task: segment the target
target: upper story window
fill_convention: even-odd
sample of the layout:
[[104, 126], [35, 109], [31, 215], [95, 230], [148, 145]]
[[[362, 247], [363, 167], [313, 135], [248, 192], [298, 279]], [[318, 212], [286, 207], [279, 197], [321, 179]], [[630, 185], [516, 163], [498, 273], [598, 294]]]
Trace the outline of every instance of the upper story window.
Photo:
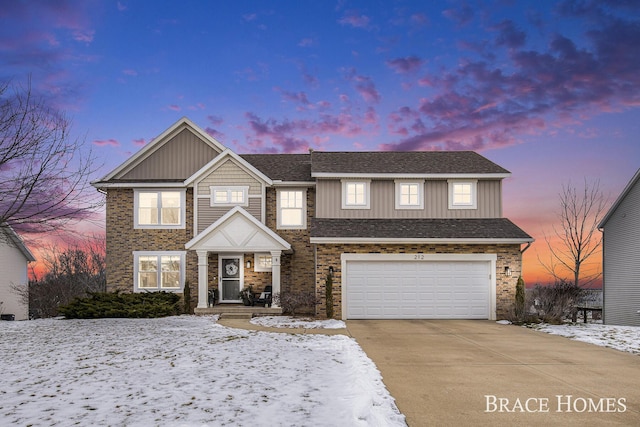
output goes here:
[[287, 190], [283, 189], [277, 191], [277, 229], [306, 229], [306, 190], [297, 189], [295, 190]]
[[352, 181], [344, 180], [342, 183], [342, 209], [370, 209], [370, 181]]
[[224, 187], [210, 186], [211, 194], [211, 206], [248, 206], [248, 187], [242, 187], [238, 186], [232, 187]]
[[185, 252], [179, 251], [174, 252], [134, 252], [134, 291], [138, 292], [143, 291], [179, 291], [183, 288], [185, 268]]
[[416, 182], [395, 181], [395, 205], [396, 209], [424, 209], [424, 181]]
[[185, 228], [185, 190], [134, 190], [134, 204], [135, 228]]
[[448, 182], [449, 190], [449, 209], [477, 209], [477, 181], [475, 180], [460, 181], [456, 180], [451, 180]]

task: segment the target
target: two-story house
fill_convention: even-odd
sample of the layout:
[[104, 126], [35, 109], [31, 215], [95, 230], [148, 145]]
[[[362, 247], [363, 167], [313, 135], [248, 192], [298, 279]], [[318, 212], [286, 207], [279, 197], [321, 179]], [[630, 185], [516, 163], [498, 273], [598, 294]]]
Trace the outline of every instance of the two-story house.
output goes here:
[[320, 302], [315, 314], [326, 316], [325, 285], [328, 273], [332, 274], [334, 317], [346, 319], [379, 318], [465, 318], [494, 319], [505, 316], [513, 303], [517, 278], [521, 274], [522, 251], [534, 240], [502, 215], [502, 180], [511, 173], [475, 152], [311, 152], [307, 154], [236, 154], [184, 117], [93, 186], [106, 193], [107, 289], [137, 292], [160, 290], [182, 292], [187, 282], [197, 297], [197, 312], [206, 312], [208, 290], [218, 288], [220, 304], [239, 303], [239, 291], [248, 284], [259, 290], [270, 284], [274, 292], [315, 292]]

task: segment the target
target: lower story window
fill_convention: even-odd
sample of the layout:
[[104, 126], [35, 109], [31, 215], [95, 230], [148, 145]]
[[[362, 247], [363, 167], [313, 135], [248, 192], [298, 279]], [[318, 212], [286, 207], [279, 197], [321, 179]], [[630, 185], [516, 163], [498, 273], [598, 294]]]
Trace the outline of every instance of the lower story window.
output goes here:
[[134, 291], [138, 292], [143, 291], [181, 291], [184, 283], [185, 259], [185, 252], [177, 251], [173, 252], [134, 252]]

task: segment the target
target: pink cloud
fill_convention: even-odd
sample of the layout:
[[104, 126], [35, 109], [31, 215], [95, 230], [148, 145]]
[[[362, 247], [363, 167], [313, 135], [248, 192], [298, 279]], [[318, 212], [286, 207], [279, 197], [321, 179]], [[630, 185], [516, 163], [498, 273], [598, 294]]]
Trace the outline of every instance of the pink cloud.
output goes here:
[[247, 22], [251, 22], [256, 20], [257, 18], [257, 14], [255, 13], [250, 13], [252, 14], [248, 14], [242, 15], [242, 18]]
[[416, 56], [410, 56], [403, 58], [398, 58], [391, 60], [386, 61], [386, 64], [391, 68], [397, 73], [402, 74], [413, 72], [418, 70], [422, 65], [423, 61]]
[[143, 146], [147, 143], [146, 142], [144, 138], [138, 138], [140, 139], [136, 139], [132, 140], [133, 144], [136, 146]]
[[376, 87], [371, 77], [357, 74], [356, 69], [349, 69], [346, 76], [347, 80], [353, 83], [356, 90], [359, 93], [363, 100], [369, 103], [376, 103], [381, 100], [381, 96]]
[[339, 24], [351, 26], [355, 28], [361, 28], [365, 29], [369, 28], [370, 22], [371, 21], [369, 17], [365, 15], [361, 15], [355, 11], [351, 11], [346, 13], [343, 17], [338, 20]]
[[121, 145], [120, 144], [117, 140], [113, 139], [109, 139], [105, 140], [94, 140], [93, 143], [94, 145], [102, 147], [105, 146], [109, 146], [118, 147]]
[[178, 105], [172, 104], [173, 105], [169, 105], [167, 108], [173, 111], [181, 111], [181, 109]]
[[465, 2], [461, 4], [456, 7], [457, 8], [448, 9], [442, 12], [442, 15], [448, 18], [453, 21], [460, 26], [464, 26], [472, 21], [476, 13], [470, 5]]
[[121, 72], [124, 74], [130, 76], [136, 76], [138, 75], [137, 71], [136, 71], [132, 69], [126, 69]]
[[283, 100], [296, 104], [299, 106], [307, 107], [311, 104], [309, 101], [305, 92], [290, 92], [279, 88], [275, 88], [281, 95]]
[[221, 117], [213, 115], [208, 115], [207, 118], [208, 121], [212, 124], [216, 126], [218, 126], [224, 123], [224, 121]]
[[225, 134], [212, 127], [206, 127], [204, 131], [215, 139], [221, 141], [226, 139]]
[[92, 42], [95, 34], [95, 30], [74, 30], [73, 32], [73, 36], [74, 40], [87, 43], [87, 44]]
[[315, 43], [313, 39], [311, 38], [303, 38], [298, 44], [299, 47], [309, 47], [313, 45]]
[[[571, 39], [560, 34], [551, 34], [546, 49], [534, 50], [526, 46], [526, 35], [509, 20], [490, 27], [490, 38], [483, 43], [475, 43], [471, 52], [477, 56], [469, 56], [452, 68], [443, 68], [425, 75], [417, 81], [419, 85], [429, 87], [432, 92], [428, 98], [421, 99], [413, 105], [404, 106], [389, 114], [387, 127], [390, 134], [398, 135], [401, 139], [381, 146], [385, 150], [464, 149], [484, 149], [520, 143], [521, 135], [549, 133], [572, 126], [579, 126], [582, 121], [596, 114], [608, 111], [620, 111], [640, 104], [640, 92], [630, 89], [640, 86], [640, 60], [634, 40], [640, 39], [640, 27], [636, 21], [603, 14], [596, 4], [584, 4], [583, 16], [600, 16], [598, 21], [586, 20], [586, 43], [578, 45]], [[570, 19], [576, 19], [576, 10], [566, 11]], [[579, 136], [590, 137], [593, 133], [583, 130]], [[466, 22], [463, 15], [455, 17], [461, 24]], [[491, 60], [498, 55], [504, 58], [499, 61]]]
[[[371, 133], [377, 130], [377, 116], [373, 110], [369, 108], [364, 116], [355, 116], [346, 112], [338, 114], [320, 114], [315, 120], [305, 119], [288, 120], [262, 119], [254, 113], [244, 113], [248, 123], [249, 134], [247, 134], [247, 140], [252, 150], [256, 152], [288, 153], [293, 152], [306, 152], [312, 145], [322, 141], [328, 141], [331, 135], [350, 137], [360, 136]], [[323, 135], [322, 139], [317, 139], [318, 135]]]
[[415, 13], [410, 16], [410, 22], [416, 25], [423, 26], [423, 25], [427, 25], [429, 22], [429, 18], [423, 13]]

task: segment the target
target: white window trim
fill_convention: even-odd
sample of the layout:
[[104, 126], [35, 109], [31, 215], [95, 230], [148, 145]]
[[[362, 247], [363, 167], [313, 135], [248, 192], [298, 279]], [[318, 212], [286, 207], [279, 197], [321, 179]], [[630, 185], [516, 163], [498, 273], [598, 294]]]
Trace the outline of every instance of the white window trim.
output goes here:
[[[133, 251], [134, 261], [134, 292], [157, 292], [161, 291], [172, 292], [182, 292], [184, 287], [186, 266], [186, 251], [162, 251], [158, 252], [154, 251]], [[180, 288], [163, 288], [159, 286], [158, 288], [141, 288], [138, 286], [139, 270], [139, 256], [156, 256], [159, 258], [163, 256], [180, 256]], [[158, 261], [158, 275], [161, 275], [161, 264], [160, 259]], [[158, 282], [160, 285], [160, 276]]]
[[[341, 201], [342, 209], [370, 209], [370, 186], [371, 180], [341, 180], [342, 186], [342, 194]], [[364, 204], [355, 205], [347, 203], [347, 184], [364, 184], [364, 194], [365, 200]]]
[[[277, 229], [307, 229], [307, 188], [278, 188], [276, 192], [277, 224]], [[282, 221], [280, 195], [282, 191], [289, 192], [295, 192], [299, 191], [302, 192], [302, 225], [283, 225], [281, 221]]]
[[[425, 197], [424, 192], [424, 181], [415, 181], [395, 180], [395, 210], [420, 209], [424, 209], [424, 201]], [[418, 204], [414, 205], [407, 205], [401, 204], [401, 186], [404, 184], [412, 184], [418, 186]]]
[[[186, 219], [186, 189], [176, 188], [164, 188], [155, 190], [146, 189], [134, 189], [134, 229], [185, 229]], [[159, 194], [163, 192], [180, 192], [180, 224], [173, 225], [151, 224], [150, 225], [144, 224], [139, 224], [139, 193], [154, 193]]]
[[[477, 209], [477, 180], [448, 180], [448, 208], [452, 210], [463, 209]], [[471, 204], [453, 204], [454, 184], [471, 184]]]
[[[213, 207], [222, 206], [226, 207], [233, 206], [241, 206], [245, 207], [249, 205], [248, 198], [249, 186], [210, 186], [210, 206]], [[215, 202], [215, 191], [227, 191], [227, 202], [221, 203]], [[243, 202], [240, 203], [228, 201], [231, 199], [231, 191], [242, 191], [243, 195]]]
[[272, 270], [272, 266], [266, 267], [260, 265], [259, 258], [262, 257], [268, 257], [270, 261], [271, 259], [271, 253], [267, 252], [263, 253], [255, 253], [254, 256], [254, 271], [257, 272], [271, 272]]

